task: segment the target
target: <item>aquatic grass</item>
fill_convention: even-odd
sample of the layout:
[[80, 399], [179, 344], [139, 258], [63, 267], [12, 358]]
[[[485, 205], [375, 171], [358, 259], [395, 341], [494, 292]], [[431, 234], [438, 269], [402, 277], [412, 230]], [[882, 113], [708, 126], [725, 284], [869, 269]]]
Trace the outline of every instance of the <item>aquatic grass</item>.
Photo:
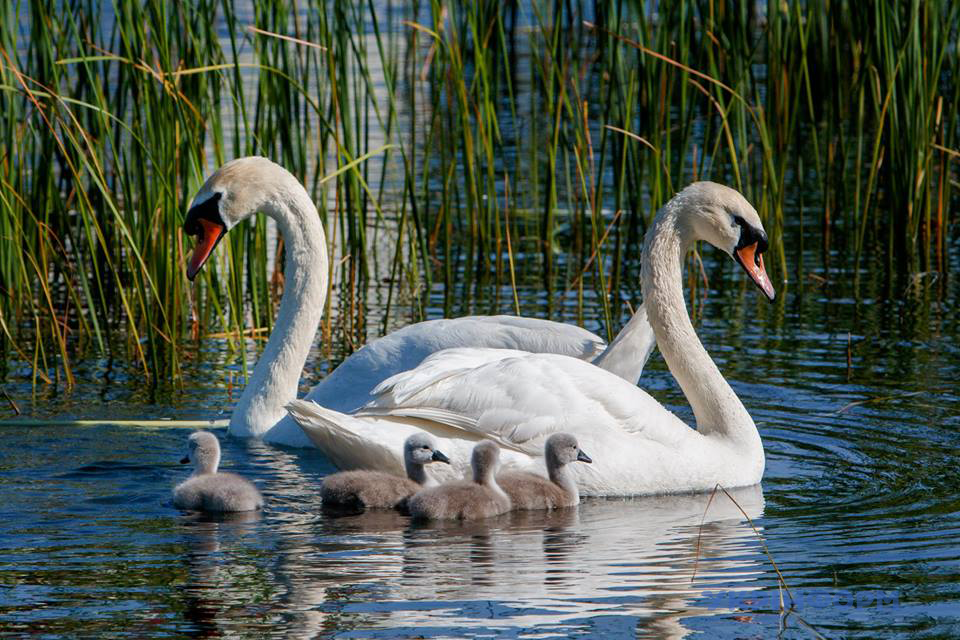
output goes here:
[[[514, 3], [426, 0], [409, 4], [272, 0], [248, 5], [227, 0], [171, 5], [154, 0], [77, 1], [67, 13], [50, 0], [0, 8], [0, 128], [6, 142], [0, 154], [0, 351], [32, 364], [36, 383], [73, 383], [72, 360], [88, 352], [122, 354], [154, 385], [178, 379], [181, 357], [209, 332], [226, 334], [245, 369], [247, 328], [269, 329], [283, 283], [277, 258], [284, 250], [262, 217], [233, 231], [194, 287], [185, 280], [183, 266], [192, 243], [179, 229], [189, 199], [211, 168], [239, 154], [271, 155], [304, 181], [317, 203], [331, 247], [331, 294], [322, 330], [328, 356], [336, 359], [397, 322], [425, 317], [432, 283], [441, 283], [444, 314], [489, 313], [529, 306], [520, 294], [533, 288], [545, 291], [533, 313], [598, 326], [610, 338], [636, 302], [640, 248], [652, 214], [688, 181], [708, 178], [736, 186], [756, 205], [771, 239], [768, 268], [778, 282], [804, 278], [810, 267], [800, 261], [805, 230], [817, 228], [827, 277], [853, 276], [861, 296], [897, 297], [920, 274], [946, 271], [956, 178], [960, 9], [947, 2], [826, 3], [746, 5], [686, 1], [657, 5], [603, 1], [587, 6], [548, 0]], [[695, 316], [708, 280], [695, 255], [688, 276]], [[367, 307], [385, 281], [383, 324], [369, 326]]]

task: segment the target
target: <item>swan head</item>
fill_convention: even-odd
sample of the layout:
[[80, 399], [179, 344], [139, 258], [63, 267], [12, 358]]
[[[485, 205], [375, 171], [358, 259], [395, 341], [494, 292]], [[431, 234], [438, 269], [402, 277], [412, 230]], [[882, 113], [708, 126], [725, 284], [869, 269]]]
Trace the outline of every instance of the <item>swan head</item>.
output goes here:
[[548, 438], [545, 445], [545, 455], [548, 468], [558, 468], [576, 461], [588, 463], [592, 463], [592, 459], [584, 452], [579, 448], [578, 441], [573, 435], [566, 433], [555, 433]]
[[211, 473], [216, 473], [220, 459], [220, 449], [219, 442], [214, 434], [202, 430], [191, 434], [188, 439], [188, 454], [180, 461], [182, 465], [193, 462], [196, 474]]
[[210, 256], [222, 238], [236, 225], [260, 211], [270, 213], [273, 204], [281, 200], [293, 188], [302, 189], [302, 185], [286, 169], [264, 157], [253, 156], [235, 159], [224, 164], [209, 177], [194, 197], [184, 223], [184, 231], [189, 235], [197, 237], [197, 242], [187, 268], [187, 278], [193, 280]]
[[437, 449], [434, 439], [426, 433], [418, 433], [408, 437], [404, 444], [404, 458], [406, 462], [418, 465], [424, 465], [435, 461], [450, 464], [450, 460], [447, 456]]
[[688, 236], [694, 240], [703, 240], [724, 251], [736, 261], [770, 300], [775, 299], [775, 290], [764, 268], [763, 255], [768, 246], [768, 239], [759, 216], [753, 206], [736, 190], [716, 183], [703, 181], [693, 183], [684, 189], [674, 198], [675, 206], [685, 213], [685, 221], [688, 227]]
[[495, 442], [488, 440], [484, 440], [477, 444], [472, 451], [471, 461], [471, 465], [475, 482], [481, 483], [495, 476], [500, 465], [499, 454], [499, 447]]

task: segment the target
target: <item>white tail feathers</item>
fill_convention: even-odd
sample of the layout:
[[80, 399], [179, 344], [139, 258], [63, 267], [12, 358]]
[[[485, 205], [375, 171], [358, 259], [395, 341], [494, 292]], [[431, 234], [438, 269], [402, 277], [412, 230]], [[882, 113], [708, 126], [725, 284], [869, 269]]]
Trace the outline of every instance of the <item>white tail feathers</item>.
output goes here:
[[[403, 442], [407, 434], [397, 433], [396, 442], [391, 438], [386, 442], [387, 430], [372, 428], [370, 424], [334, 410], [325, 408], [311, 401], [295, 400], [285, 405], [288, 411], [314, 444], [341, 470], [358, 469], [373, 469], [403, 475], [405, 471], [397, 452], [402, 452]], [[376, 436], [370, 433], [376, 430]]]

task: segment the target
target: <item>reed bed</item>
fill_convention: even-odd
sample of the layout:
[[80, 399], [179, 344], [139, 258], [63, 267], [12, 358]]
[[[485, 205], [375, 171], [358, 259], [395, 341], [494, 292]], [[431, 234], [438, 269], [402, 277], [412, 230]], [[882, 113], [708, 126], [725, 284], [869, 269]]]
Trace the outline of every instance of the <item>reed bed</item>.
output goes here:
[[[152, 384], [178, 378], [185, 346], [222, 331], [240, 346], [249, 327], [269, 327], [283, 280], [272, 259], [283, 250], [264, 219], [233, 231], [196, 286], [185, 280], [184, 263], [192, 242], [179, 231], [191, 197], [211, 168], [230, 158], [253, 153], [269, 155], [300, 177], [315, 196], [335, 258], [323, 342], [354, 350], [401, 313], [420, 319], [437, 284], [446, 315], [521, 308], [520, 288], [538, 288], [545, 303], [533, 313], [574, 318], [616, 331], [636, 290], [642, 233], [656, 209], [688, 181], [709, 178], [736, 186], [756, 205], [772, 239], [768, 267], [776, 281], [801, 280], [810, 269], [852, 277], [856, 296], [900, 296], [903, 282], [946, 271], [958, 152], [958, 11], [952, 2], [778, 3], [675, 2], [658, 4], [611, 2], [359, 2], [202, 0], [192, 3], [33, 0], [0, 5], [0, 322], [0, 360], [29, 362], [36, 383], [72, 384], [74, 360], [91, 353], [125, 358]], [[822, 255], [818, 265], [803, 264], [812, 240]], [[368, 320], [371, 290], [377, 293], [377, 316]]]

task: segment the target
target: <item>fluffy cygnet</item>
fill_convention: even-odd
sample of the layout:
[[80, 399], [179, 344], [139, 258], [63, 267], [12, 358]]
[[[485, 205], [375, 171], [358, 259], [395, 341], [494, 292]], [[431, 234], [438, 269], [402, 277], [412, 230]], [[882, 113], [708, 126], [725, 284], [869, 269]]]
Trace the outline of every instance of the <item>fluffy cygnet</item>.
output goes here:
[[261, 494], [251, 482], [236, 474], [217, 471], [220, 459], [220, 448], [218, 440], [213, 433], [198, 431], [189, 436], [189, 447], [187, 456], [180, 461], [184, 464], [192, 462], [195, 468], [191, 477], [174, 488], [174, 504], [178, 509], [213, 512], [232, 512], [251, 511], [261, 508], [263, 503]]
[[411, 497], [408, 502], [410, 515], [419, 519], [452, 519], [469, 520], [489, 517], [508, 512], [511, 506], [509, 496], [497, 485], [496, 472], [499, 467], [499, 448], [493, 441], [482, 441], [474, 447], [471, 460], [473, 475], [473, 482], [462, 481], [450, 483], [422, 490]]
[[497, 477], [497, 483], [510, 497], [513, 509], [520, 510], [551, 509], [573, 506], [579, 504], [579, 491], [567, 465], [576, 461], [589, 463], [593, 461], [581, 450], [575, 437], [566, 433], [555, 433], [548, 438], [545, 445], [545, 458], [549, 479], [531, 472], [513, 471], [504, 472]]
[[368, 470], [358, 470], [336, 473], [324, 478], [321, 488], [321, 497], [324, 505], [330, 506], [360, 508], [390, 508], [401, 507], [407, 498], [423, 488], [437, 484], [425, 469], [425, 465], [435, 461], [450, 463], [448, 457], [435, 448], [435, 440], [426, 433], [418, 433], [409, 437], [404, 444], [404, 461], [407, 477], [403, 478], [385, 472]]

